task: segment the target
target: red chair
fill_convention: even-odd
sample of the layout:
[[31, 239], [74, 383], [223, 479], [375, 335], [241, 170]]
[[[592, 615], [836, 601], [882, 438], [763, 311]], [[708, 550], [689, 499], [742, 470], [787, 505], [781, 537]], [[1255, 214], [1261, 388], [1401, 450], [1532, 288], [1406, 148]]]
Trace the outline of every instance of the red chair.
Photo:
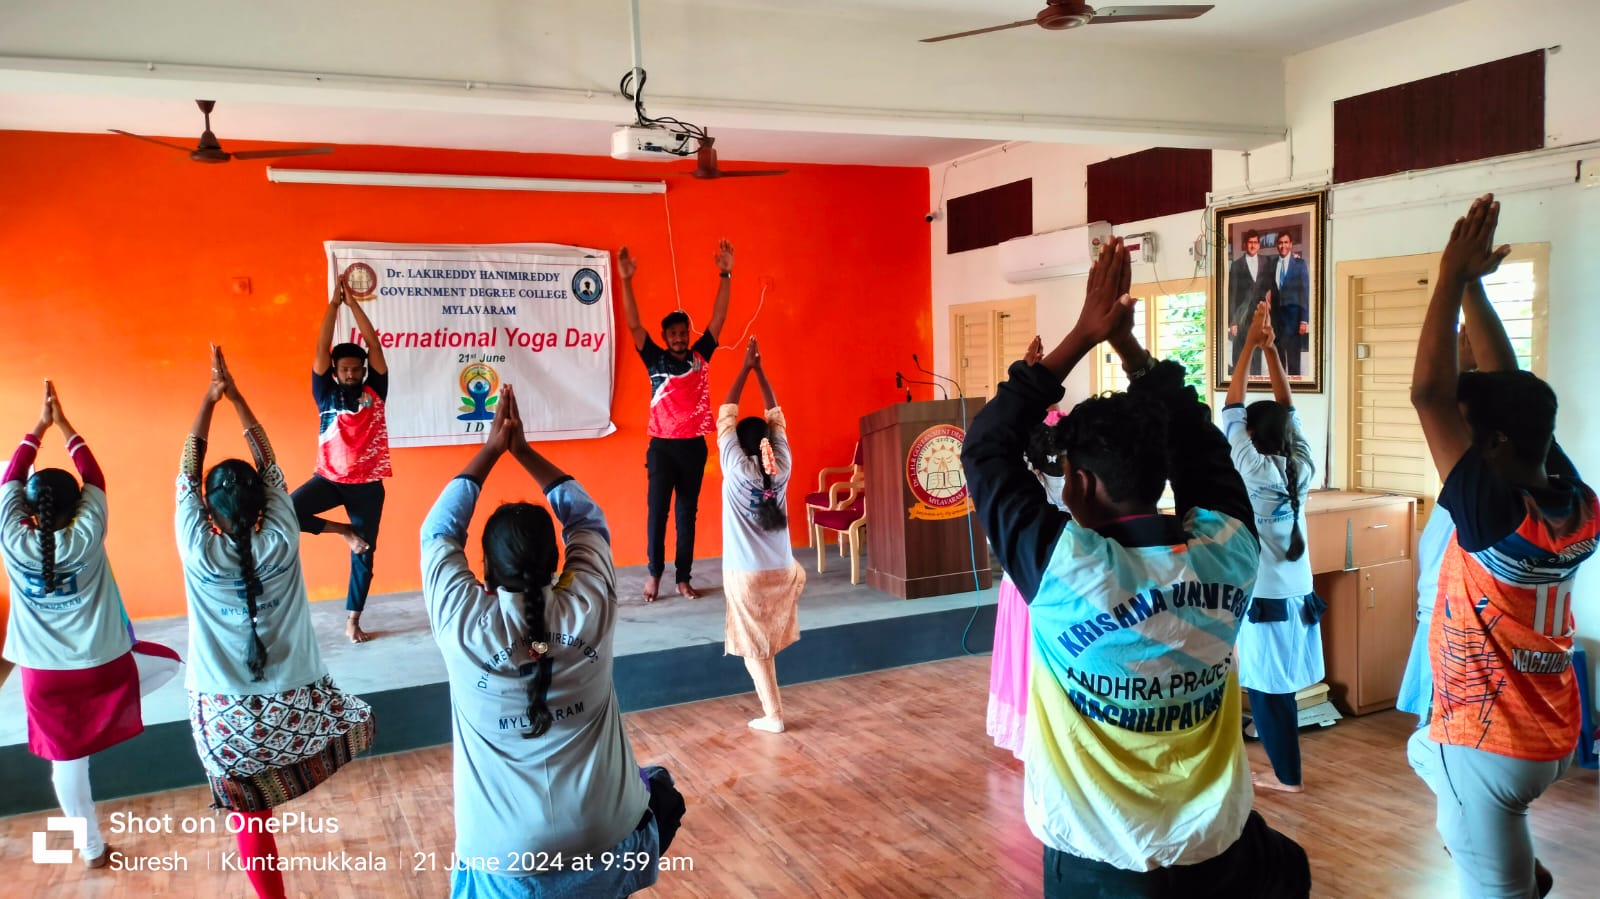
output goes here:
[[[820, 510], [836, 510], [849, 507], [864, 492], [863, 445], [858, 441], [855, 450], [852, 464], [848, 466], [822, 468], [818, 475], [818, 492], [810, 493], [805, 496], [808, 524], [808, 545], [815, 546], [814, 513]], [[848, 474], [847, 478], [829, 485], [828, 480], [829, 475]]]
[[826, 552], [825, 548], [826, 532], [831, 530], [837, 533], [842, 556], [848, 544], [851, 563], [851, 584], [860, 584], [861, 532], [866, 522], [863, 494], [857, 492], [853, 501], [847, 506], [837, 509], [818, 509], [813, 512], [813, 540], [817, 553], [817, 573], [825, 573]]

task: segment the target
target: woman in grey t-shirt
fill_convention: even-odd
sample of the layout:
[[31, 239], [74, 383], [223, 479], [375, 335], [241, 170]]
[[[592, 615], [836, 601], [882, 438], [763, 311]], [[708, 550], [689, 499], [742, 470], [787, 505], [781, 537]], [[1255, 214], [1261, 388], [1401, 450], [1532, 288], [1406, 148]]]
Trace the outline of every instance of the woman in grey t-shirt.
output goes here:
[[[683, 803], [664, 768], [638, 769], [622, 720], [612, 681], [615, 575], [605, 517], [581, 486], [526, 444], [512, 388], [504, 387], [496, 401], [495, 419], [484, 447], [445, 487], [421, 528], [424, 598], [436, 642], [447, 666], [452, 708], [456, 844], [452, 896], [623, 896], [656, 881], [657, 863], [681, 820]], [[544, 490], [551, 509], [523, 502], [500, 505], [484, 525], [485, 583], [480, 584], [466, 562], [467, 531], [484, 481], [502, 456], [509, 452]], [[561, 571], [552, 511], [560, 523], [567, 561]]]
[[[743, 657], [764, 713], [747, 723], [751, 729], [780, 734], [785, 728], [774, 663], [775, 654], [799, 640], [797, 603], [806, 582], [805, 570], [793, 557], [788, 526], [786, 492], [793, 466], [784, 416], [762, 366], [758, 343], [753, 336], [748, 343], [743, 363], [717, 416], [719, 455], [723, 473], [723, 580], [727, 597], [725, 652]], [[754, 372], [762, 393], [764, 416], [739, 419], [739, 401], [750, 374]]]
[[[237, 835], [239, 860], [259, 896], [284, 895], [271, 819], [273, 809], [315, 788], [372, 744], [375, 726], [371, 709], [361, 698], [339, 691], [322, 661], [311, 624], [300, 559], [298, 519], [265, 433], [233, 382], [219, 349], [212, 347], [211, 382], [185, 444], [177, 486], [176, 528], [189, 616], [188, 690], [191, 729], [213, 793], [213, 807], [232, 811], [228, 828]], [[200, 480], [213, 409], [225, 397], [236, 408], [255, 465], [231, 458], [215, 465]]]

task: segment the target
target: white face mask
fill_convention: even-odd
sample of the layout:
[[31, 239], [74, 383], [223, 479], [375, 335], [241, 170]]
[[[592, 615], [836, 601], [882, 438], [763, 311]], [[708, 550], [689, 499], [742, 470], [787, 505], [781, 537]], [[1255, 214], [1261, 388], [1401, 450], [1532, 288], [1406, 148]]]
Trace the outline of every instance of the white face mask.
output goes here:
[[1044, 487], [1051, 503], [1063, 511], [1068, 511], [1062, 497], [1064, 490], [1065, 480], [1064, 476], [1055, 476], [1039, 473], [1037, 475]]

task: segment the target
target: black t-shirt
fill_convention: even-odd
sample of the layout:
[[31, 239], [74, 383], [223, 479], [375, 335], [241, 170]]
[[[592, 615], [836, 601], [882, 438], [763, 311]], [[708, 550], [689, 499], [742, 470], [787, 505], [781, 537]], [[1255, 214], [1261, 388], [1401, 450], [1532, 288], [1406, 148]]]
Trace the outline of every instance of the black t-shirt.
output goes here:
[[1476, 447], [1469, 448], [1451, 470], [1441, 490], [1438, 503], [1450, 512], [1461, 548], [1470, 553], [1484, 551], [1518, 530], [1530, 512], [1524, 497], [1530, 496], [1552, 520], [1564, 520], [1571, 512], [1573, 503], [1582, 497], [1575, 466], [1553, 440], [1544, 465], [1550, 480], [1548, 489], [1533, 491], [1518, 487], [1500, 478], [1493, 470]]

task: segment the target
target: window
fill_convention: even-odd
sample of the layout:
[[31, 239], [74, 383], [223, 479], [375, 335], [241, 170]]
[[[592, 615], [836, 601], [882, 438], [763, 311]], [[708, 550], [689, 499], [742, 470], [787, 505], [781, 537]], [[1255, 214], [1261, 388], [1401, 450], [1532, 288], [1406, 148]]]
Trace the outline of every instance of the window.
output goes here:
[[[1159, 283], [1134, 285], [1129, 292], [1142, 299], [1135, 307], [1134, 330], [1150, 353], [1158, 359], [1173, 359], [1183, 364], [1187, 370], [1185, 382], [1193, 386], [1202, 397], [1206, 397], [1207, 323], [1206, 319], [1208, 292], [1201, 280], [1187, 282]], [[1102, 345], [1095, 350], [1092, 389], [1097, 393], [1127, 389], [1128, 381], [1116, 353], [1107, 345]]]
[[1486, 294], [1499, 315], [1515, 351], [1519, 366], [1542, 376], [1544, 370], [1542, 316], [1535, 313], [1536, 301], [1539, 297], [1535, 260], [1531, 258], [1518, 259], [1515, 255], [1501, 265], [1494, 274], [1483, 280]]

